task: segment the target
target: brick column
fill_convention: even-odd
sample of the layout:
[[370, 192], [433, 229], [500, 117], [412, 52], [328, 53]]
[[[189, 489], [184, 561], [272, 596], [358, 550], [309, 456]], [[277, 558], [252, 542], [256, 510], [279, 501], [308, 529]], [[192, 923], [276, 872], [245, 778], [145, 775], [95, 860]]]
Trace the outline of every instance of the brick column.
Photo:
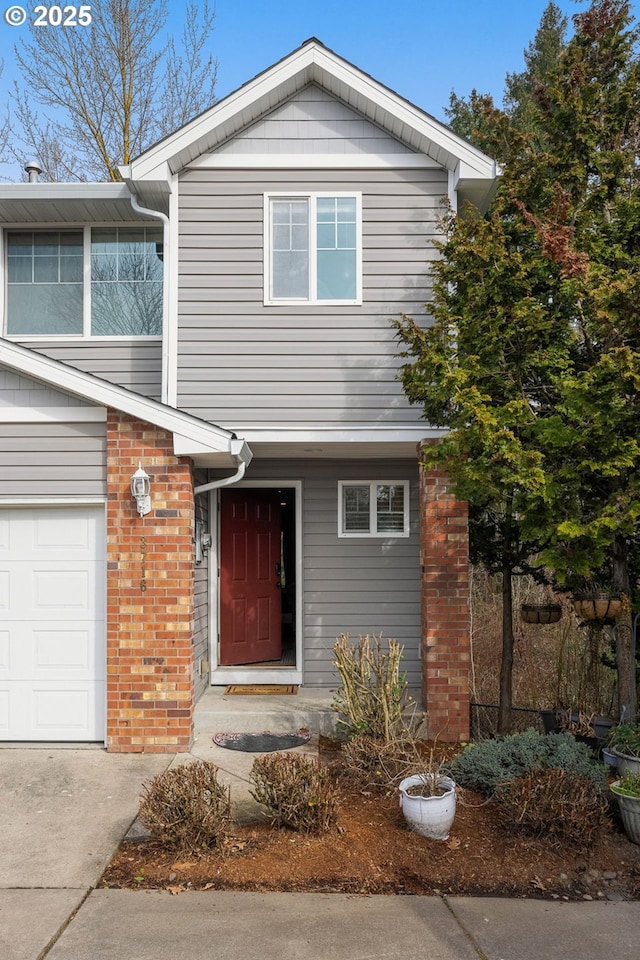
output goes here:
[[429, 715], [429, 735], [449, 743], [469, 739], [470, 622], [468, 516], [467, 504], [456, 499], [450, 489], [447, 474], [441, 470], [420, 468], [420, 501], [422, 596], [422, 691], [423, 703]]
[[[193, 654], [193, 528], [194, 504], [191, 462], [174, 456], [172, 434], [110, 409], [107, 424], [107, 750], [114, 752], [188, 752], [192, 738], [194, 698]], [[140, 462], [150, 477], [152, 510], [141, 519], [130, 491], [131, 477]]]

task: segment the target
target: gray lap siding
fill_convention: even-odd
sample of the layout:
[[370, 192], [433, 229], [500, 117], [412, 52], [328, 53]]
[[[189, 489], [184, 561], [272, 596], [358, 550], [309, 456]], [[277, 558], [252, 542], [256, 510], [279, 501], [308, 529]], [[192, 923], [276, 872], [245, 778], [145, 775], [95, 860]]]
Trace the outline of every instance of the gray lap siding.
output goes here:
[[[359, 634], [374, 633], [396, 638], [404, 647], [403, 666], [412, 687], [420, 687], [420, 586], [418, 512], [418, 459], [405, 461], [387, 460], [289, 460], [253, 461], [247, 479], [302, 480], [303, 553], [302, 562], [303, 588], [303, 683], [310, 686], [332, 686], [337, 680], [332, 662], [334, 641], [341, 632], [348, 632], [355, 640]], [[338, 536], [338, 480], [410, 480], [411, 535], [407, 538], [343, 538]]]
[[[206, 419], [240, 431], [247, 425], [309, 425], [416, 424], [420, 414], [407, 403], [397, 379], [398, 347], [389, 319], [402, 313], [423, 314], [432, 294], [427, 268], [436, 251], [428, 241], [436, 236], [448, 179], [443, 171], [433, 168], [416, 170], [239, 171], [223, 170], [188, 170], [180, 179], [180, 274], [178, 356], [178, 406]], [[330, 191], [362, 191], [363, 223], [363, 303], [357, 306], [264, 306], [264, 258], [263, 209], [265, 193], [272, 191]]]

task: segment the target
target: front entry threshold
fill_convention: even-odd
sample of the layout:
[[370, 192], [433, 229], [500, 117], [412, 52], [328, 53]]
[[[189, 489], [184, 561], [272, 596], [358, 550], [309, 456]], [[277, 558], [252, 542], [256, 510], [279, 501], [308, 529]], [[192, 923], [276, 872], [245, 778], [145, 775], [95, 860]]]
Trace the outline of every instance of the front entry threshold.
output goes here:
[[279, 668], [256, 668], [237, 666], [219, 667], [212, 670], [209, 681], [212, 686], [232, 684], [302, 684], [302, 671], [295, 669]]

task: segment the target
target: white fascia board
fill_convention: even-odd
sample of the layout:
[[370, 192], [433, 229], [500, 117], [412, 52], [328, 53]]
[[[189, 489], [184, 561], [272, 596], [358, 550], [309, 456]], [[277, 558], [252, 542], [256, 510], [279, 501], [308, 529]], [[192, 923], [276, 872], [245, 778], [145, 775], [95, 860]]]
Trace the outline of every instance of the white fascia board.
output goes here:
[[24, 183], [2, 184], [2, 199], [55, 201], [68, 200], [107, 200], [130, 199], [130, 192], [126, 183], [98, 182], [100, 183]]
[[374, 426], [361, 428], [337, 429], [332, 428], [322, 429], [279, 428], [275, 429], [245, 426], [243, 431], [248, 443], [303, 443], [309, 446], [319, 443], [370, 443], [391, 444], [401, 442], [419, 442], [423, 439], [443, 437], [448, 431], [442, 428], [436, 428], [425, 424], [413, 427]]
[[380, 85], [373, 79], [345, 62], [328, 56], [328, 50], [316, 48], [314, 61], [318, 67], [332, 77], [342, 82], [375, 105], [420, 134], [449, 154], [451, 160], [447, 167], [453, 169], [458, 161], [466, 162], [475, 169], [477, 173], [491, 180], [494, 175], [495, 161], [466, 141], [457, 136], [453, 131], [392, 91]]
[[105, 422], [107, 418], [107, 411], [105, 407], [74, 407], [70, 406], [62, 407], [17, 407], [7, 406], [0, 408], [0, 423], [76, 423]]
[[311, 63], [310, 47], [303, 47], [281, 63], [273, 67], [238, 89], [207, 111], [191, 121], [131, 163], [130, 168], [133, 179], [146, 179], [164, 163], [170, 165], [172, 158], [215, 127], [226, 122], [289, 79]]
[[493, 160], [455, 134], [450, 129], [325, 48], [309, 42], [287, 58], [258, 76], [132, 162], [129, 171], [132, 179], [156, 179], [163, 164], [167, 164], [175, 173], [181, 164], [175, 162], [181, 151], [186, 150], [200, 138], [205, 138], [216, 127], [231, 121], [244, 111], [257, 119], [258, 115], [253, 108], [262, 99], [267, 106], [271, 95], [290, 80], [300, 78], [300, 86], [315, 79], [329, 90], [336, 82], [366, 99], [372, 106], [387, 113], [444, 152], [448, 169], [454, 169], [459, 161], [463, 161], [475, 170], [477, 176], [490, 180], [495, 176], [495, 165]]
[[201, 443], [211, 452], [227, 453], [231, 456], [231, 441], [236, 439], [233, 433], [123, 388], [4, 340], [0, 338], [0, 363], [52, 386], [90, 401], [113, 408], [173, 433], [177, 433]]
[[187, 165], [186, 169], [350, 169], [441, 169], [441, 165], [425, 154], [416, 153], [411, 154], [247, 154], [219, 153], [206, 153]]
[[[187, 456], [195, 458], [201, 458], [211, 454], [212, 450], [211, 446], [179, 433], [174, 433], [174, 452], [176, 456]], [[253, 453], [245, 440], [241, 439], [232, 440], [224, 454], [228, 454], [236, 465], [243, 463], [247, 466], [253, 458]]]

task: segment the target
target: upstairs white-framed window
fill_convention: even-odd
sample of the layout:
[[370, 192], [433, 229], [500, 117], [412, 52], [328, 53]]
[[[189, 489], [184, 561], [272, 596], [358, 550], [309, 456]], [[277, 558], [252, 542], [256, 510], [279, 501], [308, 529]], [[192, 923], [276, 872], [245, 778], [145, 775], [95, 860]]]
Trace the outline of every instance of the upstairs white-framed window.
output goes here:
[[159, 337], [162, 333], [163, 301], [163, 230], [154, 226], [105, 226], [64, 229], [8, 229], [5, 234], [6, 272], [4, 332], [8, 337]]
[[406, 537], [410, 536], [409, 517], [409, 481], [350, 481], [338, 481], [338, 536], [343, 537]]
[[361, 258], [361, 193], [270, 193], [265, 195], [265, 304], [348, 304], [357, 305], [361, 303], [362, 269]]

